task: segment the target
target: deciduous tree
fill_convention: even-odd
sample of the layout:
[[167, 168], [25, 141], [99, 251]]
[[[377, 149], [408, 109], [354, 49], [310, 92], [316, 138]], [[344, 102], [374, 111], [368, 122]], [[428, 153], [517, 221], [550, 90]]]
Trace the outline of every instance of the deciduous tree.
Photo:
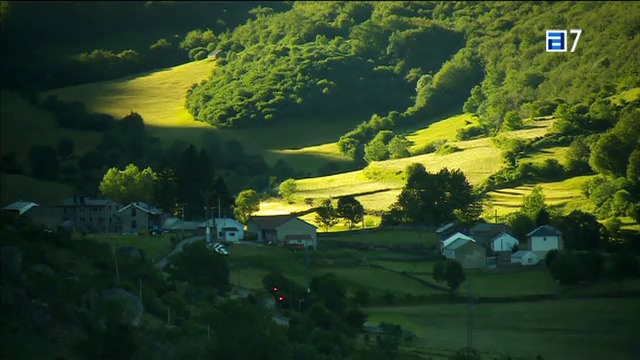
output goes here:
[[297, 189], [297, 185], [294, 179], [293, 178], [289, 178], [280, 184], [279, 189], [279, 193], [288, 203], [292, 203], [294, 193], [295, 193]]
[[332, 203], [330, 199], [324, 199], [321, 204], [316, 210], [316, 222], [322, 226], [325, 230], [325, 232], [328, 232], [328, 229], [337, 224], [339, 221], [337, 212]]
[[364, 209], [361, 203], [352, 196], [346, 196], [338, 199], [337, 204], [336, 210], [339, 217], [344, 219], [349, 229], [352, 229], [355, 225], [363, 220]]
[[260, 207], [260, 199], [258, 195], [255, 190], [249, 189], [241, 192], [236, 199], [234, 213], [237, 219], [242, 223], [246, 223], [250, 217], [253, 213], [259, 211]]
[[154, 193], [154, 188], [157, 176], [151, 168], [147, 168], [141, 171], [135, 164], [130, 164], [123, 170], [113, 168], [109, 169], [103, 177], [99, 187], [100, 191], [102, 195], [115, 201], [120, 203], [125, 204], [135, 201], [139, 201], [152, 202]]

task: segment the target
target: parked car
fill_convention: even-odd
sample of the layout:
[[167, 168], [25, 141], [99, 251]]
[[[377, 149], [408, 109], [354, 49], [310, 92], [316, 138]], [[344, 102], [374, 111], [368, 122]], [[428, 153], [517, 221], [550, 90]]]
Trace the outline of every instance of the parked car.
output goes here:
[[223, 244], [217, 243], [210, 243], [206, 245], [208, 249], [216, 252], [220, 254], [225, 256], [229, 255], [229, 252]]

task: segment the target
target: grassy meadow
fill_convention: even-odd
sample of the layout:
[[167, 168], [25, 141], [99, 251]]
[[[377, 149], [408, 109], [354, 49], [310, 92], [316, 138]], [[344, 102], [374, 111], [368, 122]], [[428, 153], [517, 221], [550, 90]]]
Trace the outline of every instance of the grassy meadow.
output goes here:
[[[298, 179], [296, 197], [300, 199], [309, 198], [320, 199], [346, 195], [354, 195], [372, 192], [377, 193], [355, 196], [369, 210], [386, 210], [396, 199], [404, 183], [403, 172], [410, 163], [422, 163], [428, 171], [437, 171], [445, 167], [462, 170], [472, 184], [476, 185], [501, 168], [500, 151], [489, 138], [451, 142], [462, 150], [448, 155], [427, 154], [401, 159], [372, 162], [365, 169], [320, 177]], [[455, 139], [457, 129], [468, 123], [476, 121], [470, 114], [455, 116], [445, 119], [407, 136], [408, 139], [414, 142], [414, 148], [432, 141]], [[506, 136], [527, 139], [545, 135], [553, 123], [554, 119], [542, 118], [528, 124], [524, 129], [511, 132]], [[545, 156], [552, 156], [564, 150], [554, 150], [549, 154], [533, 154], [537, 161], [543, 161]]]
[[126, 247], [135, 247], [143, 250], [147, 257], [156, 261], [167, 255], [172, 251], [173, 247], [170, 241], [170, 235], [155, 236], [147, 235], [142, 236], [138, 235], [100, 234], [88, 234], [85, 238], [98, 242], [112, 244], [115, 248]]
[[[190, 86], [208, 78], [217, 65], [215, 61], [206, 59], [188, 63], [170, 68], [108, 81], [80, 85], [47, 91], [39, 94], [40, 99], [55, 94], [62, 100], [83, 102], [89, 111], [105, 113], [120, 118], [133, 111], [138, 112], [144, 119], [152, 135], [160, 138], [167, 145], [178, 139], [201, 146], [203, 134], [210, 131], [215, 133], [223, 140], [235, 139], [241, 142], [249, 152], [264, 154], [266, 162], [273, 163], [279, 159], [283, 159], [299, 170], [314, 176], [319, 166], [329, 162], [345, 163], [351, 161], [331, 147], [315, 146], [324, 143], [333, 141], [363, 119], [357, 118], [346, 118], [328, 122], [324, 119], [306, 119], [300, 122], [294, 119], [271, 126], [246, 129], [223, 130], [195, 120], [185, 107], [186, 95]], [[296, 150], [309, 146], [309, 150]]]
[[[636, 299], [577, 299], [497, 304], [477, 304], [472, 307], [473, 321], [474, 347], [481, 351], [495, 356], [505, 352], [512, 355], [533, 357], [540, 355], [546, 360], [619, 359], [632, 359], [639, 349], [640, 330], [637, 326], [640, 321], [640, 307]], [[453, 351], [467, 344], [467, 304], [432, 304], [428, 305], [368, 308], [369, 323], [376, 324], [383, 321], [397, 323], [414, 332], [418, 338], [413, 346], [421, 350], [441, 353]]]
[[[564, 207], [565, 211], [570, 211], [576, 209], [584, 209], [589, 204], [586, 198], [582, 193], [582, 188], [585, 183], [590, 180], [594, 176], [580, 176], [557, 182], [552, 182], [538, 183], [542, 188], [548, 205]], [[514, 188], [502, 189], [489, 192], [488, 195], [492, 204], [492, 210], [497, 212], [500, 217], [517, 210], [521, 206], [523, 197], [531, 193], [534, 187], [533, 184], [519, 186]]]

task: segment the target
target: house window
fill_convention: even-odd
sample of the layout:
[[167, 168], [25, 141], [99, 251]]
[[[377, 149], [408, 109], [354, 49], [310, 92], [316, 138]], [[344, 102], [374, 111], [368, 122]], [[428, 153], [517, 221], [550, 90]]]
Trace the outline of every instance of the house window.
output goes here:
[[221, 237], [223, 236], [223, 233], [221, 232], [219, 232], [218, 236]]
[[102, 217], [101, 216], [98, 220], [98, 221], [101, 225], [104, 221], [104, 218]]
[[137, 223], [135, 219], [131, 221], [131, 227], [132, 229], [136, 229], [137, 227]]
[[532, 258], [528, 258], [528, 262], [530, 265], [533, 261], [533, 259]]
[[135, 209], [136, 211], [135, 207], [132, 207], [131, 210], [131, 216], [134, 217], [136, 216], [136, 212]]
[[231, 232], [233, 233], [229, 233], [229, 236], [235, 236], [235, 233]]

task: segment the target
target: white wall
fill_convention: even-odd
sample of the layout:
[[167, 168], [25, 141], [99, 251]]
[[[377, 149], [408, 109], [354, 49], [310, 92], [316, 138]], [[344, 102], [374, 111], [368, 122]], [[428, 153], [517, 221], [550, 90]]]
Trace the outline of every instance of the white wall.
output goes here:
[[526, 255], [522, 257], [521, 262], [522, 266], [531, 266], [536, 265], [538, 264], [540, 260], [538, 256], [534, 253], [527, 253]]
[[507, 234], [502, 234], [499, 238], [495, 239], [492, 243], [492, 250], [495, 251], [511, 251], [515, 245], [518, 245], [519, 243], [517, 239]]
[[554, 236], [540, 237], [536, 236], [531, 238], [531, 249], [529, 250], [536, 251], [549, 251], [555, 249], [560, 249], [560, 242], [558, 237]]
[[317, 239], [316, 228], [309, 224], [297, 218], [295, 218], [277, 227], [277, 237], [279, 241], [284, 241], [286, 236], [293, 235], [309, 235], [312, 240], [313, 247], [315, 250], [317, 243]]

